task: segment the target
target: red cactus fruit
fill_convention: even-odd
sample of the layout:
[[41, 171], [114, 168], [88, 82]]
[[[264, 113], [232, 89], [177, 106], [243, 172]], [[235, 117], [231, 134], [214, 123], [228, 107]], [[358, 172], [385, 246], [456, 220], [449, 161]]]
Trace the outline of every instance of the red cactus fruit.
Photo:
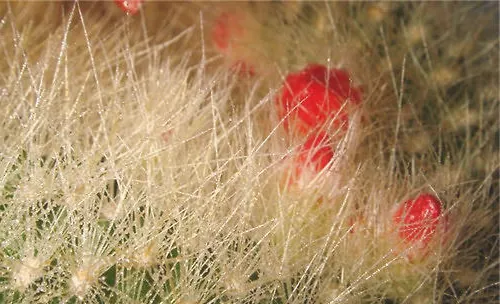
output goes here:
[[393, 215], [393, 220], [398, 226], [398, 233], [399, 237], [409, 243], [414, 243], [419, 242], [424, 248], [432, 240], [441, 222], [444, 222], [442, 218], [442, 208], [440, 200], [433, 195], [424, 193], [418, 196], [401, 204]]
[[300, 146], [298, 154], [292, 160], [292, 175], [289, 181], [290, 185], [298, 184], [301, 185], [308, 184], [315, 175], [325, 168], [334, 156], [334, 151], [328, 143], [329, 139], [328, 135], [321, 131], [320, 133], [309, 136], [305, 142]]
[[145, 0], [114, 0], [115, 4], [128, 14], [133, 15], [137, 13], [138, 12], [141, 5], [141, 3]]
[[351, 105], [358, 105], [361, 101], [361, 89], [357, 87], [352, 87], [349, 75], [345, 70], [335, 69], [327, 69], [324, 65], [312, 64], [304, 69], [296, 73], [289, 74], [286, 78], [284, 86], [281, 94], [277, 100], [280, 118], [284, 118], [284, 126], [288, 131], [291, 125], [301, 133], [304, 134], [312, 130], [323, 126], [329, 119], [333, 119], [334, 126], [339, 127], [346, 127], [348, 122], [348, 112]]
[[312, 165], [316, 172], [318, 172], [325, 168], [332, 158], [334, 154], [332, 148], [328, 144], [329, 139], [327, 134], [323, 132], [318, 133], [320, 134], [315, 134], [309, 137], [301, 147], [301, 151], [299, 155], [298, 160], [300, 166], [308, 165]]

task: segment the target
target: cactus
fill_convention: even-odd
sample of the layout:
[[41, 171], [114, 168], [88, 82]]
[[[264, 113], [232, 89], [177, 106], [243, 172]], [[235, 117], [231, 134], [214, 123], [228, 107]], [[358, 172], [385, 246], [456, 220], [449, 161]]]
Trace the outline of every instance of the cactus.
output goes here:
[[361, 2], [176, 3], [145, 1], [20, 3], [15, 1], [0, 3], [0, 99], [3, 105], [0, 150], [0, 303], [473, 303], [498, 301], [498, 222], [499, 210], [498, 3]]

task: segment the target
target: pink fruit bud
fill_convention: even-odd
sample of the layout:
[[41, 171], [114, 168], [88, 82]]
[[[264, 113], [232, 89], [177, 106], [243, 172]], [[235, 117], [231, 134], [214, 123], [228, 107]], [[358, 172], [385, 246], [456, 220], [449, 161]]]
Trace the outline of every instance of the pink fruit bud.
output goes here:
[[137, 13], [138, 12], [141, 5], [141, 3], [145, 0], [114, 0], [117, 6], [121, 8], [122, 10], [128, 14], [132, 15]]
[[247, 57], [248, 55], [243, 42], [248, 34], [244, 26], [245, 24], [245, 16], [235, 12], [222, 12], [216, 19], [212, 28], [211, 35], [215, 47], [220, 53], [224, 54], [229, 61], [232, 70], [237, 71], [240, 75], [253, 76], [255, 73], [253, 66], [247, 62]]
[[212, 29], [212, 39], [216, 47], [219, 51], [224, 53], [231, 50], [232, 45], [234, 41], [243, 36], [245, 32], [243, 27], [241, 23], [241, 17], [234, 13], [224, 12], [220, 14], [216, 20]]

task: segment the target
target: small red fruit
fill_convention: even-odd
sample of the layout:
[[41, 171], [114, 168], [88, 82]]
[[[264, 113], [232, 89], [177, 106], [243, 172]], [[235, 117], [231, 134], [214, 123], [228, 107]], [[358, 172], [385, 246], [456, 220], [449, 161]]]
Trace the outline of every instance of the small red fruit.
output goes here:
[[329, 137], [326, 133], [320, 132], [319, 134], [315, 134], [309, 137], [301, 147], [301, 151], [299, 155], [298, 160], [300, 166], [310, 166], [312, 165], [315, 171], [318, 172], [325, 168], [333, 157], [334, 154], [332, 148], [328, 144]]
[[327, 134], [321, 131], [320, 133], [309, 136], [305, 142], [300, 147], [297, 155], [292, 160], [292, 176], [290, 177], [289, 184], [293, 185], [298, 183], [299, 187], [307, 184], [322, 170], [326, 167], [333, 158], [334, 154], [333, 150], [329, 144], [329, 138]]
[[424, 248], [432, 239], [436, 232], [440, 223], [440, 218], [442, 214], [442, 208], [441, 203], [438, 198], [430, 194], [422, 194], [414, 199], [409, 200], [403, 203], [396, 211], [393, 216], [393, 220], [398, 226], [398, 231], [399, 237], [409, 243], [420, 242]]
[[348, 111], [351, 104], [356, 105], [361, 102], [361, 89], [357, 87], [352, 87], [349, 75], [345, 70], [335, 69], [327, 69], [324, 65], [312, 64], [304, 69], [296, 73], [289, 74], [286, 78], [282, 93], [277, 100], [280, 118], [284, 118], [284, 126], [288, 130], [292, 124], [293, 128], [304, 134], [312, 130], [323, 126], [329, 119], [333, 119], [334, 126], [346, 128], [348, 120]]
[[118, 7], [119, 7], [125, 12], [128, 14], [133, 15], [137, 13], [138, 12], [141, 5], [141, 3], [145, 0], [114, 0], [114, 1]]

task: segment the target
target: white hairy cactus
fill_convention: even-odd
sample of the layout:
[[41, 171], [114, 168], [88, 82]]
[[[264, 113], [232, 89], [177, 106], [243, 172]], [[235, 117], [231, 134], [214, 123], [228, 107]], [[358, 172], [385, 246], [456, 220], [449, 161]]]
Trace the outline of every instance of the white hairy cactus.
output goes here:
[[498, 3], [396, 3], [273, 2], [265, 3], [175, 3], [147, 1], [120, 4], [125, 11], [133, 4], [135, 9], [126, 14], [112, 2], [0, 2], [0, 123], [0, 303], [477, 303], [498, 301], [499, 132], [498, 81]]

